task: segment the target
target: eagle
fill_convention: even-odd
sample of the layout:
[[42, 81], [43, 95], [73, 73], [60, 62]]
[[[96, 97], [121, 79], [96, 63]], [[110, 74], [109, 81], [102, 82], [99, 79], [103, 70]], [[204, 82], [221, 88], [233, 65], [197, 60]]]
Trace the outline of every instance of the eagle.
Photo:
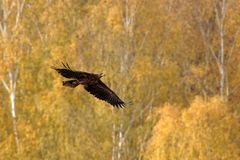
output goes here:
[[98, 74], [85, 72], [81, 71], [72, 70], [66, 62], [66, 64], [62, 63], [63, 67], [63, 68], [50, 67], [55, 70], [62, 76], [69, 79], [70, 80], [63, 81], [63, 86], [74, 88], [78, 86], [79, 85], [83, 85], [85, 90], [99, 99], [107, 102], [113, 106], [114, 107], [121, 107], [121, 108], [125, 107], [125, 102], [120, 99], [117, 95], [117, 94], [112, 91], [109, 87], [100, 80], [103, 76], [103, 74], [102, 73]]

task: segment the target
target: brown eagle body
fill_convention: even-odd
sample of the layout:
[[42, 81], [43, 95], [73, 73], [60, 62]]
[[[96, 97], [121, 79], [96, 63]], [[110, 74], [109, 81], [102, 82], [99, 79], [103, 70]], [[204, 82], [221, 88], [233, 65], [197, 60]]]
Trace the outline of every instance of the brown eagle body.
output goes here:
[[54, 69], [65, 78], [71, 79], [72, 80], [63, 81], [63, 86], [66, 86], [74, 88], [75, 87], [79, 85], [83, 85], [85, 90], [99, 99], [103, 100], [111, 104], [112, 106], [117, 107], [124, 107], [125, 105], [125, 103], [109, 88], [99, 79], [103, 76], [102, 72], [101, 74], [96, 74], [79, 71], [72, 70], [69, 66], [68, 64], [63, 64], [64, 68], [59, 68], [51, 67]]

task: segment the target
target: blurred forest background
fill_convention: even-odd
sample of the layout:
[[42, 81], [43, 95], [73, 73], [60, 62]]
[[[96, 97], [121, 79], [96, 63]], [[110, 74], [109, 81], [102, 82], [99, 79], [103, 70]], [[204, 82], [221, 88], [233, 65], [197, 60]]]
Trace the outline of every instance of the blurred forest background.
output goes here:
[[[240, 158], [240, 0], [234, 0], [76, 0], [0, 0], [0, 159], [9, 160], [15, 159], [78, 160], [173, 160], [179, 159], [214, 160], [236, 160]], [[49, 67], [61, 65], [61, 61], [68, 62], [73, 69], [99, 73], [104, 72], [103, 80], [108, 85], [125, 101], [132, 101], [133, 104], [123, 109], [115, 109], [103, 102], [98, 100], [79, 87], [75, 89], [63, 87], [61, 82], [62, 78]]]

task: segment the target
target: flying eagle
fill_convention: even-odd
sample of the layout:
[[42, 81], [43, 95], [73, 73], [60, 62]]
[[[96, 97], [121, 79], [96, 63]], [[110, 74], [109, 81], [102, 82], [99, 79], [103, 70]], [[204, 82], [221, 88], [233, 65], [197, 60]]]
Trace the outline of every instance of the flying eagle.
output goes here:
[[98, 74], [84, 72], [80, 71], [72, 70], [66, 62], [66, 64], [62, 63], [63, 64], [63, 68], [57, 68], [53, 67], [51, 68], [55, 70], [64, 77], [72, 80], [63, 81], [63, 86], [65, 86], [73, 88], [77, 87], [79, 85], [83, 85], [85, 90], [96, 97], [101, 100], [103, 100], [109, 103], [113, 106], [119, 108], [117, 107], [121, 107], [121, 108], [125, 106], [125, 102], [124, 102], [108, 87], [99, 79], [104, 76], [103, 75], [102, 73]]

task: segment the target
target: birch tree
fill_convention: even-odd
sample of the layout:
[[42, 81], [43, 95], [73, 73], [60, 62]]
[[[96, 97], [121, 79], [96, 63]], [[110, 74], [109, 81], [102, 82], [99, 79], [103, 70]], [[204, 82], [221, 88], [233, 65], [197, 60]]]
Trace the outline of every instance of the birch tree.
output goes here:
[[[193, 2], [193, 6], [194, 16], [198, 24], [199, 30], [201, 34], [203, 41], [204, 44], [207, 49], [209, 54], [206, 54], [206, 64], [208, 64], [210, 60], [211, 59], [213, 59], [217, 67], [219, 75], [219, 79], [218, 84], [219, 92], [218, 92], [224, 100], [227, 100], [229, 95], [229, 86], [228, 67], [227, 67], [229, 62], [226, 59], [227, 55], [228, 56], [232, 54], [228, 54], [231, 52], [229, 48], [233, 48], [235, 45], [234, 43], [229, 45], [230, 46], [226, 46], [226, 37], [227, 39], [226, 30], [226, 18], [230, 17], [227, 17], [228, 7], [230, 5], [231, 1], [222, 0], [220, 1], [210, 1], [208, 2], [208, 6], [203, 4], [196, 1]], [[238, 34], [238, 30], [234, 35], [227, 35], [230, 37], [234, 37]], [[209, 57], [213, 57], [211, 58], [209, 59]]]
[[9, 1], [11, 0], [1, 0], [0, 4], [0, 8], [2, 13], [0, 17], [0, 25], [1, 41], [3, 44], [1, 50], [1, 54], [2, 54], [1, 58], [2, 62], [5, 66], [7, 72], [5, 73], [7, 76], [1, 78], [1, 81], [4, 87], [8, 93], [9, 94], [9, 98], [13, 125], [13, 132], [14, 134], [17, 151], [19, 151], [20, 147], [19, 140], [19, 136], [17, 128], [16, 103], [16, 98], [17, 82], [19, 71], [19, 67], [18, 65], [20, 60], [21, 54], [21, 50], [19, 46], [19, 42], [16, 41], [19, 40], [18, 34], [19, 32], [20, 19], [21, 20], [25, 3], [25, 0]]

